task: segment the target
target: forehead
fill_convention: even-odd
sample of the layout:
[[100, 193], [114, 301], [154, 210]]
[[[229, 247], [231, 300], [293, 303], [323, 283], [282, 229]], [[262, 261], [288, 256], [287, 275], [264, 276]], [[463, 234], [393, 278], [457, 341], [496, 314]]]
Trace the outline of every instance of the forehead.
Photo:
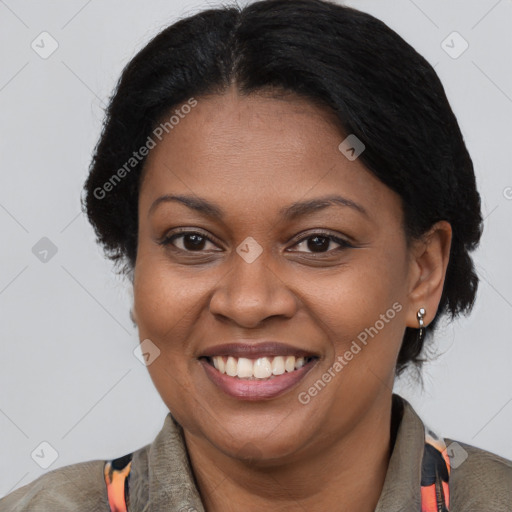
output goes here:
[[360, 203], [372, 211], [377, 205], [396, 211], [398, 199], [394, 193], [367, 170], [360, 160], [348, 160], [338, 147], [345, 137], [333, 113], [328, 109], [313, 104], [295, 95], [277, 98], [265, 94], [244, 96], [231, 89], [225, 94], [197, 98], [197, 105], [186, 114], [181, 115], [178, 122], [161, 137], [146, 159], [139, 203], [141, 211], [147, 211], [155, 199], [163, 194], [182, 193], [215, 198], [215, 202], [224, 201], [235, 205], [242, 202], [246, 208], [261, 208], [263, 204], [282, 204], [321, 195], [339, 193]]

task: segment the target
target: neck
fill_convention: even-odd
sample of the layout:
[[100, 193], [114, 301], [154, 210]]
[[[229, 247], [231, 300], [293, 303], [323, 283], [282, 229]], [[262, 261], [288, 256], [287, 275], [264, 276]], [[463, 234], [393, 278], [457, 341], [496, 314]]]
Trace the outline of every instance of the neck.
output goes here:
[[320, 511], [327, 510], [357, 510], [361, 512], [373, 512], [379, 499], [384, 483], [391, 451], [391, 396], [378, 410], [371, 411], [349, 432], [341, 438], [334, 437], [326, 443], [323, 436], [321, 446], [313, 445], [299, 456], [279, 463], [270, 464], [258, 461], [251, 463], [228, 457], [203, 439], [194, 436], [185, 431], [185, 438], [193, 470], [205, 508], [209, 512], [226, 512], [244, 510], [248, 512], [264, 510], [284, 512], [302, 510]]

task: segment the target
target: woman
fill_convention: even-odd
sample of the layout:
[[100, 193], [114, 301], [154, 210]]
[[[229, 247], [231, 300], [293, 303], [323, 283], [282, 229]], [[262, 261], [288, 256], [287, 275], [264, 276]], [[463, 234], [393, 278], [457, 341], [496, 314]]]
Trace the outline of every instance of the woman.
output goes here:
[[153, 443], [114, 460], [85, 462], [54, 470], [0, 500], [0, 510], [227, 511], [235, 510], [308, 511], [510, 511], [512, 507], [512, 462], [487, 451], [439, 436], [426, 427], [408, 402], [392, 392], [394, 379], [408, 367], [421, 368], [423, 351], [440, 317], [471, 311], [478, 283], [470, 254], [480, 241], [482, 221], [472, 162], [440, 81], [431, 66], [397, 34], [369, 14], [321, 0], [264, 0], [244, 7], [211, 9], [173, 24], [153, 39], [126, 67], [111, 102], [85, 187], [85, 210], [107, 255], [122, 266], [134, 289], [133, 319], [138, 327], [142, 352], [151, 377], [170, 412]]

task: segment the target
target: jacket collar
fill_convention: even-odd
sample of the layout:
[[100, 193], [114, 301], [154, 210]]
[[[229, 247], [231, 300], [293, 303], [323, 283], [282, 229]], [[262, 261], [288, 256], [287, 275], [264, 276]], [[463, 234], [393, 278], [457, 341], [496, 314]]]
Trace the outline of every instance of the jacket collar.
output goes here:
[[390, 459], [383, 487], [375, 512], [408, 512], [412, 510], [420, 510], [421, 504], [421, 469], [425, 443], [425, 429], [422, 421], [408, 401], [398, 395], [393, 394], [393, 402], [403, 404], [403, 416], [399, 426], [395, 443]]

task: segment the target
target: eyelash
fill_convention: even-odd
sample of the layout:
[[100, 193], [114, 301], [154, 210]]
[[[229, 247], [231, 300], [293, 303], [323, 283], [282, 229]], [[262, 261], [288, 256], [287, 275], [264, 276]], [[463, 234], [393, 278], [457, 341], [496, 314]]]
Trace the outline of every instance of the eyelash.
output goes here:
[[[294, 246], [306, 241], [309, 239], [317, 237], [325, 238], [340, 245], [340, 247], [323, 252], [306, 252], [306, 254], [326, 254], [338, 250], [349, 248], [353, 248], [355, 247], [345, 240], [325, 231], [316, 231], [298, 240], [294, 244]], [[181, 249], [173, 245], [174, 240], [185, 235], [198, 235], [213, 244], [216, 244], [209, 236], [197, 231], [181, 231], [166, 236], [157, 243], [165, 247], [170, 247], [175, 250], [187, 253], [201, 253], [204, 251], [192, 251], [184, 249]]]

